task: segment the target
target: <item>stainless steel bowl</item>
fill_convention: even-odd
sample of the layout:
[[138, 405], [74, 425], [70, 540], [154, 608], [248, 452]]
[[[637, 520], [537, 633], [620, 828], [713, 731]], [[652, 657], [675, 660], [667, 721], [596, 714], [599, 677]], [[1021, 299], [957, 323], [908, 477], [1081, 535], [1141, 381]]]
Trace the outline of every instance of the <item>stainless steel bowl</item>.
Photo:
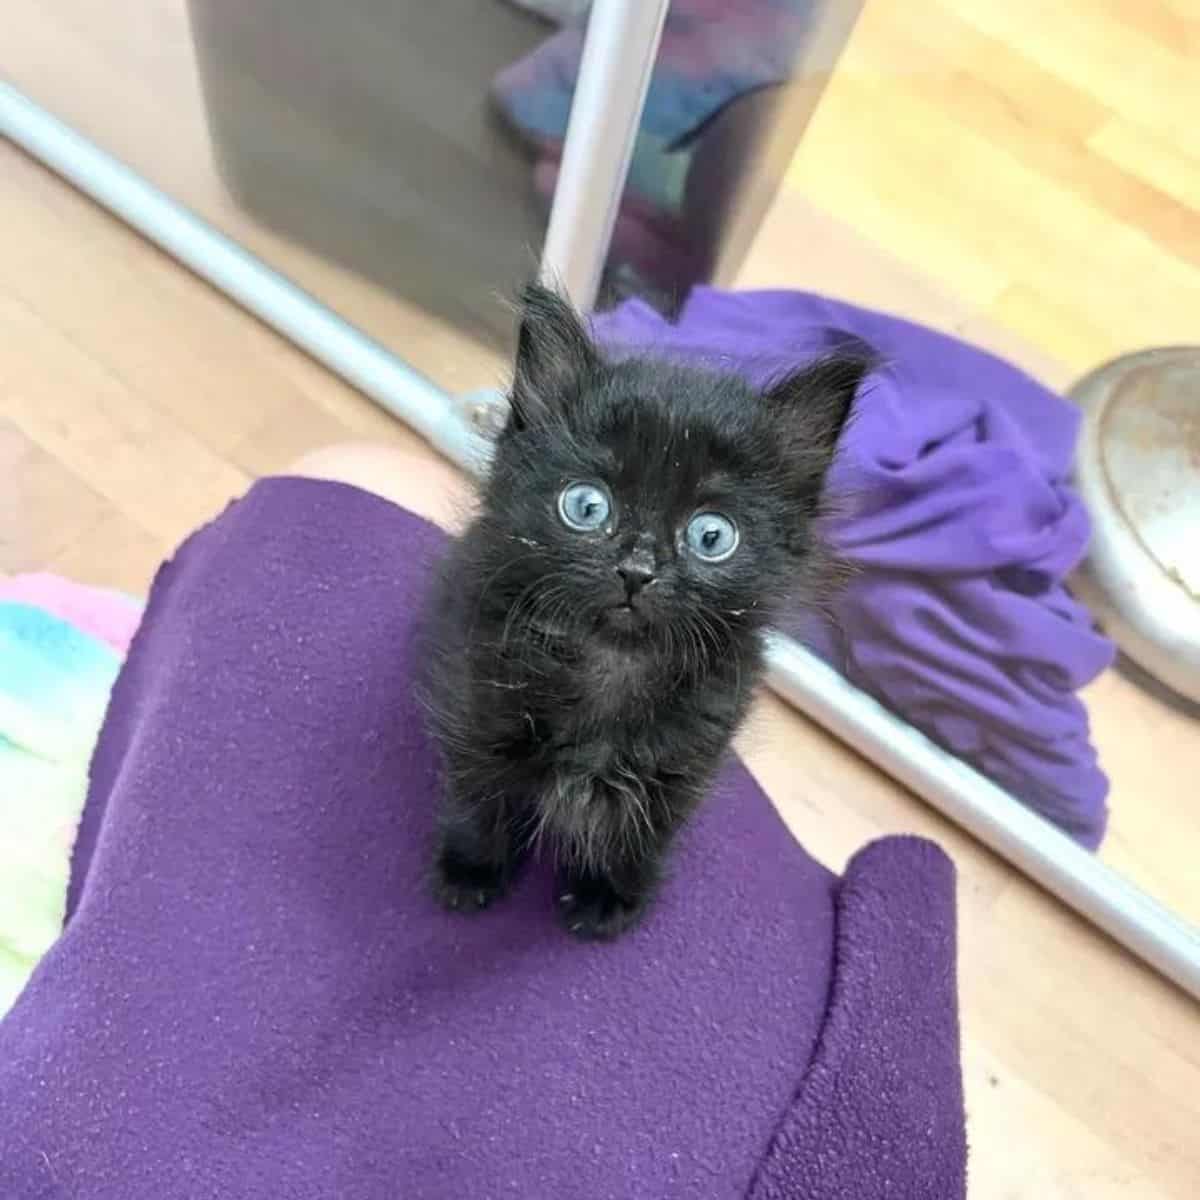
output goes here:
[[1118, 358], [1081, 379], [1068, 393], [1085, 413], [1076, 462], [1076, 484], [1093, 520], [1093, 537], [1088, 558], [1071, 585], [1123, 652], [1172, 690], [1200, 703], [1200, 347], [1150, 349]]

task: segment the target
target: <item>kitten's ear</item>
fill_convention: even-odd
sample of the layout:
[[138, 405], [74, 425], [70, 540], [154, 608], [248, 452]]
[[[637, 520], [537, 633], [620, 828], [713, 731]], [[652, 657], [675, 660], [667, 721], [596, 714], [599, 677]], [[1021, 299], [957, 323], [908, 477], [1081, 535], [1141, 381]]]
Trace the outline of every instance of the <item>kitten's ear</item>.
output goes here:
[[765, 390], [764, 401], [772, 411], [780, 431], [780, 440], [796, 470], [795, 477], [802, 490], [816, 495], [834, 458], [839, 439], [850, 415], [855, 397], [863, 380], [878, 364], [877, 356], [866, 346], [856, 344], [853, 348], [823, 357], [783, 378]]
[[574, 397], [580, 384], [598, 368], [600, 359], [582, 320], [567, 301], [545, 286], [533, 282], [524, 288], [514, 377], [511, 394], [513, 426], [518, 430], [540, 422], [562, 411]]

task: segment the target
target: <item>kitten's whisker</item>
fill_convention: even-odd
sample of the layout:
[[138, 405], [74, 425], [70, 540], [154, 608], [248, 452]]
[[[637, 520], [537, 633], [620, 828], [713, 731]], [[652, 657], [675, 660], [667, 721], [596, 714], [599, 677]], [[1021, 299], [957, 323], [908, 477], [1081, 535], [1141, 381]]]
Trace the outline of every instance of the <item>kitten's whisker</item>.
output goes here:
[[[569, 579], [567, 572], [560, 570], [551, 572], [539, 578], [526, 587], [508, 613], [496, 646], [497, 653], [505, 652], [513, 636], [519, 630], [525, 632], [536, 630], [536, 624], [546, 609], [558, 614], [552, 606], [556, 604], [566, 612], [565, 591], [561, 581]], [[520, 664], [533, 674], [544, 675], [545, 671], [534, 670], [531, 660]]]
[[546, 588], [562, 572], [553, 572], [548, 575], [540, 576], [524, 588], [512, 605], [506, 617], [498, 644], [501, 651], [507, 644], [513, 629], [523, 612], [524, 607], [532, 598], [536, 605], [539, 599], [538, 594], [540, 589]]
[[521, 562], [525, 560], [536, 556], [536, 552], [526, 551], [511, 557], [490, 573], [480, 588], [469, 628], [467, 632], [467, 645], [471, 643], [474, 638], [482, 613], [484, 603], [491, 588], [502, 574]]
[[707, 617], [702, 614], [700, 618], [712, 639], [714, 656], [719, 656], [733, 663], [735, 673], [734, 688], [735, 696], [740, 700], [742, 693], [742, 669], [741, 656], [736, 653], [725, 655], [724, 650], [736, 640], [733, 627], [719, 612], [713, 611]]

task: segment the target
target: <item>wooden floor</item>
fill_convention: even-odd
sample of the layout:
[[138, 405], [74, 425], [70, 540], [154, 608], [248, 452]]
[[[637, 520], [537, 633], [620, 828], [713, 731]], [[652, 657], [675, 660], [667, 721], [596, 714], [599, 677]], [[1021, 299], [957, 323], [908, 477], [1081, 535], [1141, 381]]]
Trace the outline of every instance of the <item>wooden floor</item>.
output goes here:
[[[742, 283], [811, 286], [903, 312], [1000, 348], [1056, 384], [1112, 353], [1148, 344], [1200, 340], [1200, 144], [1194, 121], [1200, 77], [1186, 62], [1200, 51], [1200, 17], [1195, 0], [1071, 0], [1049, 8], [1024, 0], [872, 0], [742, 275]], [[346, 437], [407, 441], [410, 436], [342, 384], [12, 149], [0, 149], [0, 570], [45, 568], [143, 593], [156, 563], [184, 533], [262, 473], [278, 470], [303, 450]], [[960, 970], [974, 1198], [1058, 1200], [1194, 1197], [1200, 1171], [1200, 1009], [882, 775], [777, 702], [765, 700], [746, 739], [746, 754], [799, 838], [833, 868], [878, 833], [908, 831], [932, 835], [952, 854], [960, 870]], [[131, 38], [140, 73], [116, 69], [126, 49], [95, 0], [12, 0], [0, 68], [95, 132], [123, 139], [127, 157], [157, 158], [164, 182], [453, 388], [498, 380], [503, 364], [437, 321], [245, 221], [222, 195], [205, 154], [194, 92], [178, 53], [179, 3], [147, 3], [147, 28]], [[1200, 913], [1194, 797], [1195, 729], [1141, 704], [1119, 680], [1104, 681], [1091, 704], [1126, 797], [1141, 783], [1147, 800], [1117, 812], [1118, 861], [1180, 907]], [[172, 138], [136, 89], [150, 79], [172, 120]]]
[[788, 185], [914, 270], [935, 280], [961, 306], [1017, 333], [1076, 375], [1125, 350], [1200, 341], [1200, 122], [1200, 3], [1188, 0], [867, 0], [860, 22], [792, 167]]

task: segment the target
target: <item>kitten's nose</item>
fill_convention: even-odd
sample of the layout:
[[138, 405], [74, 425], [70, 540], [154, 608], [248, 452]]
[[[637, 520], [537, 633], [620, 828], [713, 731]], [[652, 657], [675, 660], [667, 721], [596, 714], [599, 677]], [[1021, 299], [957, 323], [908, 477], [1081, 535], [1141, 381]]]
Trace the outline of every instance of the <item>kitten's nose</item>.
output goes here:
[[623, 562], [617, 567], [617, 571], [624, 583], [627, 599], [632, 597], [655, 581], [653, 565], [649, 561], [636, 558], [632, 558]]

